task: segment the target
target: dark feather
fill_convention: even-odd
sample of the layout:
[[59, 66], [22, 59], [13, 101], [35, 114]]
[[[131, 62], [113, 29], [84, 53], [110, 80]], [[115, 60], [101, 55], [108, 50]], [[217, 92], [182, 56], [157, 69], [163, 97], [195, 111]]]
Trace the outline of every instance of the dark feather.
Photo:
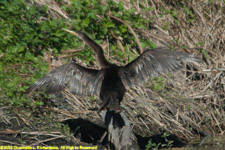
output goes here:
[[150, 77], [153, 77], [158, 75], [162, 73], [166, 73], [175, 71], [179, 69], [184, 65], [182, 64], [189, 62], [197, 64], [199, 63], [199, 59], [191, 55], [178, 52], [171, 51], [167, 48], [159, 47], [160, 48], [156, 48], [149, 50], [144, 51], [139, 57], [130, 63], [125, 66], [120, 68], [119, 73], [120, 78], [121, 78], [123, 83], [126, 88], [127, 89], [133, 86], [142, 84], [147, 81]]
[[94, 95], [99, 97], [103, 102], [101, 106], [100, 105], [100, 110], [106, 108], [112, 111], [116, 111], [120, 110], [120, 104], [127, 89], [133, 86], [142, 84], [147, 81], [151, 77], [157, 76], [162, 73], [174, 72], [184, 66], [184, 63], [190, 62], [195, 64], [199, 64], [199, 59], [191, 55], [186, 54], [179, 52], [173, 52], [166, 48], [156, 48], [151, 50], [147, 50], [143, 53], [136, 59], [130, 63], [125, 66], [118, 66], [109, 62], [105, 59], [104, 54], [102, 48], [85, 34], [82, 32], [76, 32], [68, 31], [77, 36], [83, 40], [87, 45], [91, 47], [94, 51], [97, 57], [99, 63], [102, 68], [101, 70], [88, 69], [79, 65], [72, 61], [65, 65], [59, 67], [45, 76], [40, 79], [27, 89], [26, 94], [30, 94], [39, 87], [39, 90], [45, 90], [46, 93], [50, 94], [59, 92], [67, 88], [69, 89], [71, 93], [78, 95], [86, 95], [90, 96]]
[[67, 88], [69, 89], [71, 93], [78, 95], [99, 96], [103, 79], [104, 79], [104, 70], [99, 70], [89, 69], [81, 66], [77, 64], [72, 60], [67, 64], [63, 65], [57, 68], [53, 71], [46, 75], [36, 82], [26, 90], [26, 94], [30, 94], [38, 88], [40, 89], [38, 90], [44, 90], [48, 94], [56, 93], [61, 91]]

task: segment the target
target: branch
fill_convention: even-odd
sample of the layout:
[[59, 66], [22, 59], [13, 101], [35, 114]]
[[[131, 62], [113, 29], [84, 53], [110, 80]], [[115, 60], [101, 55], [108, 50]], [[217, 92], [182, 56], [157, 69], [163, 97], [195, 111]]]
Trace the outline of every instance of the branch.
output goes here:
[[142, 48], [139, 40], [136, 34], [132, 28], [131, 28], [129, 24], [128, 24], [124, 21], [119, 18], [118, 18], [114, 16], [110, 15], [108, 16], [116, 20], [121, 22], [122, 23], [126, 25], [133, 35], [138, 45], [139, 49], [139, 53], [142, 54], [143, 52], [143, 48]]

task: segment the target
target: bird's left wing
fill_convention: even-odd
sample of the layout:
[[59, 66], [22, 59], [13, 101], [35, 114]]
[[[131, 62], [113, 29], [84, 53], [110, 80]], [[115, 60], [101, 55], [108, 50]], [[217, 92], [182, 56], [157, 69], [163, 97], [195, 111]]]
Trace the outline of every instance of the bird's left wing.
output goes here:
[[192, 55], [187, 54], [179, 52], [171, 51], [167, 48], [163, 47], [158, 47], [160, 48], [156, 48], [149, 50], [144, 51], [139, 57], [130, 63], [125, 66], [120, 68], [119, 71], [119, 75], [126, 89], [133, 86], [142, 84], [147, 81], [150, 77], [153, 77], [158, 75], [162, 73], [166, 73], [175, 71], [179, 69], [183, 66], [184, 63], [189, 62], [193, 63], [197, 65], [200, 61], [198, 58]]
[[69, 88], [70, 92], [76, 95], [78, 95], [99, 96], [103, 79], [104, 79], [104, 70], [99, 70], [89, 69], [84, 67], [77, 64], [72, 60], [67, 64], [63, 65], [57, 68], [53, 71], [49, 73], [37, 81], [26, 90], [26, 94], [30, 94], [37, 89], [42, 90], [43, 90], [48, 94], [57, 93], [64, 90], [65, 88]]

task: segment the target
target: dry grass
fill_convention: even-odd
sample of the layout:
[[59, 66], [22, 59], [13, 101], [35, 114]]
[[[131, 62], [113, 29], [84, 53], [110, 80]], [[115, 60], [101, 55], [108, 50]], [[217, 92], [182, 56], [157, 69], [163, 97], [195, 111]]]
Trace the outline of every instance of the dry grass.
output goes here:
[[[149, 0], [151, 1], [144, 0], [131, 3], [127, 0], [123, 0], [127, 9], [134, 8], [137, 12], [147, 19], [150, 15], [153, 20], [152, 29], [148, 30], [133, 28], [137, 35], [150, 39], [159, 46], [171, 46], [177, 50], [193, 54], [201, 58], [202, 62], [201, 67], [192, 66], [188, 65], [183, 71], [178, 72], [173, 75], [163, 75], [167, 82], [163, 85], [163, 89], [157, 92], [151, 91], [152, 83], [147, 83], [145, 87], [137, 87], [132, 89], [127, 92], [123, 101], [122, 106], [126, 111], [128, 117], [133, 125], [134, 131], [139, 134], [144, 136], [148, 136], [166, 131], [188, 141], [199, 136], [200, 133], [206, 133], [210, 135], [220, 134], [224, 134], [225, 128], [225, 44], [224, 1], [210, 2], [204, 1], [171, 1], [163, 0], [159, 1]], [[101, 120], [93, 108], [98, 108], [99, 101], [94, 101], [87, 98], [80, 98], [66, 92], [63, 94], [66, 99], [54, 101], [60, 106], [50, 110], [56, 112], [56, 118], [60, 121], [70, 118], [76, 118], [80, 116], [89, 120]], [[61, 17], [67, 18], [67, 16], [56, 4], [55, 7], [50, 8], [49, 11], [54, 14], [58, 12]], [[184, 11], [184, 6], [191, 10], [195, 18], [191, 23], [187, 21], [189, 17]], [[169, 14], [162, 15], [164, 10], [171, 10], [175, 9], [177, 20]], [[148, 11], [144, 10], [139, 6], [153, 7], [153, 11]], [[47, 4], [37, 0], [36, 3], [45, 5]], [[184, 44], [187, 48], [181, 48]], [[204, 51], [208, 54], [204, 55]], [[63, 105], [60, 104], [62, 101]]]

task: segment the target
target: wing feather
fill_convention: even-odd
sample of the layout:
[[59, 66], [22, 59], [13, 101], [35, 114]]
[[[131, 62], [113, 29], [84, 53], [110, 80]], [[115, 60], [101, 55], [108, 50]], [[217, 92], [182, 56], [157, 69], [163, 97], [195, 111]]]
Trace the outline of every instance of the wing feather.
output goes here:
[[89, 69], [81, 66], [77, 64], [72, 60], [67, 64], [63, 65], [57, 68], [53, 71], [49, 73], [37, 81], [26, 90], [26, 94], [30, 94], [37, 89], [40, 91], [43, 90], [48, 94], [56, 93], [61, 91], [67, 88], [71, 91], [70, 92], [76, 95], [86, 95], [91, 96], [96, 95], [94, 96], [99, 96], [103, 79], [104, 79], [104, 70], [99, 70]]
[[196, 64], [196, 65], [200, 62], [198, 58], [192, 55], [186, 54], [179, 52], [170, 51], [168, 48], [160, 47], [159, 48], [155, 48], [151, 50], [147, 50], [142, 53], [139, 57], [130, 63], [125, 66], [120, 68], [119, 71], [119, 76], [121, 77], [122, 81], [126, 88], [132, 87], [133, 86], [142, 84], [147, 81], [150, 77], [153, 77], [158, 75], [162, 73], [166, 73], [175, 71], [181, 68], [182, 67], [184, 63], [190, 62]]

